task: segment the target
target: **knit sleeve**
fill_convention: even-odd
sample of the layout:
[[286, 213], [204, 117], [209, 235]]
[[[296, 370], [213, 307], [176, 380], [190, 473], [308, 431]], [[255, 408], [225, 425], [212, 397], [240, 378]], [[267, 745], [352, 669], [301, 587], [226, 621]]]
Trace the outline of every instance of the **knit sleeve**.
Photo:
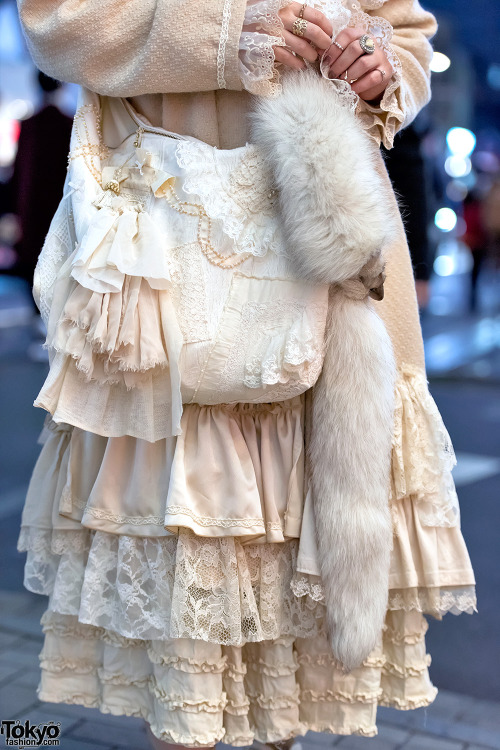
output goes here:
[[430, 40], [437, 31], [437, 21], [433, 14], [423, 9], [417, 0], [388, 0], [385, 4], [373, 10], [354, 13], [351, 22], [365, 27], [367, 31], [378, 38], [388, 57], [393, 73], [380, 102], [376, 107], [360, 98], [357, 108], [357, 113], [364, 127], [378, 143], [382, 142], [386, 149], [392, 149], [395, 134], [414, 120], [418, 113], [430, 100], [430, 64], [433, 52]]
[[61, 0], [17, 0], [21, 23], [28, 47], [35, 63], [43, 72], [60, 80], [77, 83], [101, 95], [128, 97], [142, 94], [194, 92], [224, 89], [242, 90], [239, 68], [239, 43], [247, 0], [211, 0], [208, 4], [195, 0]]

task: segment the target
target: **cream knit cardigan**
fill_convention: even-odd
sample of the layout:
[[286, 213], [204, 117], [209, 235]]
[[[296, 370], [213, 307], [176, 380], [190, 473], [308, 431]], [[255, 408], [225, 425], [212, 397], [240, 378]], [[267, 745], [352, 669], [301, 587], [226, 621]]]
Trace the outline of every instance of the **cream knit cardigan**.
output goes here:
[[[242, 89], [238, 71], [238, 48], [247, 0], [211, 0], [210, 4], [195, 0], [59, 0], [18, 0], [19, 12], [29, 49], [37, 66], [49, 75], [61, 80], [81, 84], [102, 95], [134, 98], [133, 103], [154, 124], [176, 132], [192, 135], [221, 148], [233, 148], [244, 144], [248, 134], [245, 114], [253, 97]], [[377, 141], [391, 149], [395, 133], [413, 120], [430, 98], [429, 67], [432, 50], [429, 40], [437, 29], [436, 19], [415, 0], [354, 0], [347, 7], [360, 7], [367, 15], [381, 19], [394, 28], [390, 46], [402, 70], [402, 82], [393, 96], [379, 107], [373, 107], [360, 100], [358, 110], [366, 127]], [[267, 0], [271, 11], [279, 9], [279, 0]]]

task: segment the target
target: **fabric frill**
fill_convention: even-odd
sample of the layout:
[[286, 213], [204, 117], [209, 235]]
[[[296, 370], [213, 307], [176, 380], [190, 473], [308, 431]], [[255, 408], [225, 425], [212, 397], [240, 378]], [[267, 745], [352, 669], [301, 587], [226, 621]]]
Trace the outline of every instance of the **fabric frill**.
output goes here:
[[438, 693], [429, 676], [430, 657], [425, 648], [426, 613], [440, 619], [446, 613], [477, 612], [474, 575], [461, 531], [458, 503], [451, 475], [454, 459], [453, 448], [422, 374], [404, 370], [398, 382], [390, 502], [395, 533], [386, 619], [378, 644], [363, 665], [346, 675], [341, 672], [326, 639], [322, 585], [318, 573], [311, 509], [303, 451], [303, 395], [275, 404], [185, 405], [181, 435], [151, 443], [130, 437], [107, 438], [47, 419], [22, 518], [18, 549], [27, 552], [24, 583], [27, 589], [50, 597], [42, 621], [45, 635], [38, 692], [40, 700], [88, 705], [106, 712], [144, 717], [158, 737], [168, 741], [202, 747], [220, 741], [237, 746], [280, 740], [314, 731], [375, 737], [378, 704], [405, 710], [430, 704]]

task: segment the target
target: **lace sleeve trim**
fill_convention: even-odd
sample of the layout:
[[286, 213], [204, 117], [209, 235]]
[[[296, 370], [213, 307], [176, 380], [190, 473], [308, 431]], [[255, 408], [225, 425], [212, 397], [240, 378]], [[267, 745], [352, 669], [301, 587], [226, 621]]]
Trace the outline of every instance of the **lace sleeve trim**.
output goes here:
[[239, 70], [241, 82], [246, 90], [253, 94], [274, 97], [281, 92], [280, 73], [275, 63], [274, 46], [286, 46], [282, 33], [284, 27], [278, 14], [280, 9], [290, 4], [291, 0], [259, 0], [255, 2], [248, 1], [239, 47]]
[[352, 13], [350, 25], [360, 26], [368, 33], [373, 36], [384, 51], [393, 70], [393, 74], [384, 92], [379, 105], [374, 106], [359, 98], [356, 111], [362, 125], [371, 137], [376, 141], [379, 146], [381, 141], [386, 149], [392, 149], [395, 134], [404, 121], [406, 116], [401, 106], [402, 64], [394, 48], [390, 42], [393, 35], [393, 26], [384, 18], [370, 15], [360, 10], [356, 10]]

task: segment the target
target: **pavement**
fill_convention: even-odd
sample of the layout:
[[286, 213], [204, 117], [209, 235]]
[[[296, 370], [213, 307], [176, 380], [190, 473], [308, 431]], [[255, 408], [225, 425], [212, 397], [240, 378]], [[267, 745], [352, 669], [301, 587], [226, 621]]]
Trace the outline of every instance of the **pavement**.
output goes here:
[[[500, 519], [500, 313], [491, 297], [490, 304], [472, 316], [454, 308], [446, 314], [431, 312], [422, 318], [431, 391], [438, 405], [457, 452], [458, 461], [455, 476], [460, 501], [461, 525], [477, 579], [478, 614], [446, 615], [440, 622], [428, 616], [427, 650], [432, 656], [429, 676], [440, 691], [430, 707], [407, 711], [378, 707], [377, 717], [378, 735], [374, 738], [309, 733], [294, 745], [294, 750], [318, 750], [329, 747], [377, 750], [500, 750], [500, 642], [500, 563], [497, 529]], [[25, 590], [22, 585], [25, 556], [15, 549], [27, 484], [40, 447], [35, 443], [45, 414], [31, 405], [48, 370], [24, 285], [19, 280], [0, 278], [0, 392], [2, 400], [2, 422], [0, 440], [0, 719], [17, 719], [34, 723], [61, 722], [63, 750], [149, 750], [143, 720], [102, 714], [96, 709], [60, 704], [39, 702], [35, 693], [39, 678], [38, 655], [43, 645], [39, 620], [48, 600]], [[435, 296], [447, 299], [441, 284]], [[456, 279], [447, 288], [453, 292]], [[218, 750], [229, 747], [219, 742]]]

